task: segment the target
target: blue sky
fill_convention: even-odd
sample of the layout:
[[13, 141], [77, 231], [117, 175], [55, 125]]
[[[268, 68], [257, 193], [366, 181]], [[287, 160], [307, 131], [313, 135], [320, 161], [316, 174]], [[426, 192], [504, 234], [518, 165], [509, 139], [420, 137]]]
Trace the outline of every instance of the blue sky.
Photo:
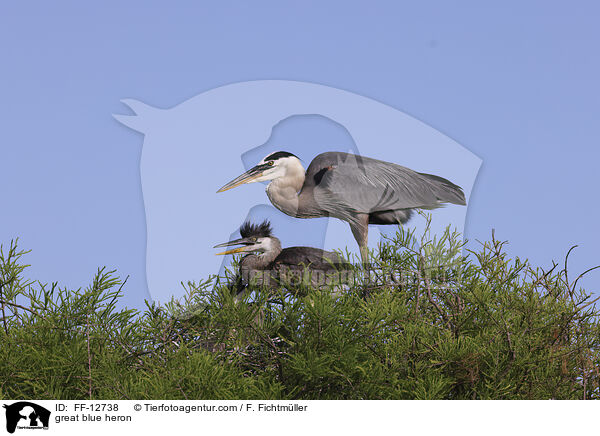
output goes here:
[[[107, 265], [130, 277], [126, 291], [126, 303], [139, 308], [147, 294], [145, 272], [146, 227], [139, 168], [143, 136], [119, 124], [110, 114], [125, 112], [120, 99], [131, 97], [167, 109], [214, 87], [247, 80], [278, 79], [318, 83], [366, 96], [405, 112], [455, 140], [484, 160], [470, 199], [465, 228], [467, 239], [488, 240], [494, 227], [497, 237], [510, 241], [509, 252], [544, 266], [563, 259], [570, 246], [580, 244], [571, 259], [572, 275], [600, 263], [600, 244], [597, 166], [600, 159], [598, 123], [600, 116], [600, 60], [597, 55], [600, 32], [597, 24], [600, 8], [596, 2], [499, 2], [493, 5], [479, 2], [305, 2], [287, 5], [282, 2], [177, 2], [176, 6], [155, 2], [107, 2], [92, 4], [58, 2], [23, 2], [0, 6], [1, 81], [0, 176], [0, 242], [19, 236], [21, 248], [31, 249], [29, 275], [44, 281], [58, 281], [70, 287], [86, 286], [98, 266]], [[238, 155], [234, 166], [222, 161], [213, 164], [227, 168], [218, 182], [226, 183], [239, 163]], [[600, 273], [580, 281], [592, 291], [600, 288]]]

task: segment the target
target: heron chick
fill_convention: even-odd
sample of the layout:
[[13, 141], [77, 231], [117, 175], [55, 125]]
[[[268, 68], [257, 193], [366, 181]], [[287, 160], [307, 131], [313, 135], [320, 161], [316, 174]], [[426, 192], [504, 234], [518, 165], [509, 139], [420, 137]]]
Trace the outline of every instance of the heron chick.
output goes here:
[[341, 272], [352, 267], [336, 253], [312, 247], [296, 246], [282, 249], [280, 240], [272, 234], [272, 229], [269, 221], [265, 220], [260, 224], [253, 224], [247, 221], [241, 226], [240, 231], [242, 238], [216, 245], [214, 248], [238, 245], [242, 246], [216, 254], [223, 255], [241, 253], [248, 253], [240, 260], [239, 267], [235, 281], [235, 294], [243, 293], [250, 283], [254, 283], [272, 288], [285, 287], [294, 290], [299, 289], [301, 284], [309, 284], [315, 287], [332, 284], [332, 280], [341, 281]]
[[320, 154], [313, 159], [306, 172], [297, 156], [285, 151], [278, 151], [267, 156], [255, 166], [222, 187], [216, 192], [222, 192], [247, 183], [271, 181], [265, 190], [273, 206], [288, 215], [299, 218], [334, 217], [348, 222], [359, 247], [363, 263], [368, 263], [368, 224], [403, 224], [410, 219], [413, 209], [432, 209], [440, 207], [447, 203], [466, 205], [465, 197], [461, 187], [439, 176], [418, 172], [396, 164], [342, 152], [328, 152]]

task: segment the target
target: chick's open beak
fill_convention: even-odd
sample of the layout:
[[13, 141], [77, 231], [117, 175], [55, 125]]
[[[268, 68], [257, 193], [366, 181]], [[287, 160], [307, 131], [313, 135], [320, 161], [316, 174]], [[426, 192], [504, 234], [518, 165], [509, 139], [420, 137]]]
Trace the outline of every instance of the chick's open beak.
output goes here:
[[224, 251], [225, 252], [216, 253], [216, 255], [225, 255], [238, 253], [246, 251], [247, 247], [238, 247], [238, 248], [230, 250]]
[[259, 164], [244, 173], [231, 181], [219, 189], [217, 193], [223, 192], [230, 189], [234, 188], [242, 184], [251, 183], [263, 175], [264, 170], [265, 170], [271, 166], [267, 164]]
[[242, 244], [244, 246], [233, 249], [225, 251], [220, 253], [216, 253], [216, 255], [223, 255], [232, 254], [251, 251], [251, 245], [254, 244], [254, 241], [250, 241], [247, 237], [216, 245], [212, 248], [216, 248], [223, 247]]

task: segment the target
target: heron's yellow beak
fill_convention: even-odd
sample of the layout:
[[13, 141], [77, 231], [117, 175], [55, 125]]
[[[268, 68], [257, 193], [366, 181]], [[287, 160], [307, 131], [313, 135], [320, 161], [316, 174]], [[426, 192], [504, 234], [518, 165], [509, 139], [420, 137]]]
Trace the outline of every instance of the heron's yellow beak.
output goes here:
[[265, 170], [271, 166], [267, 164], [259, 164], [244, 173], [231, 181], [219, 189], [217, 193], [223, 192], [236, 187], [242, 184], [252, 183], [254, 181], [258, 178], [262, 176]]
[[234, 249], [225, 251], [220, 253], [216, 253], [216, 255], [225, 255], [238, 253], [246, 251], [246, 247], [244, 245], [243, 247], [239, 247]]

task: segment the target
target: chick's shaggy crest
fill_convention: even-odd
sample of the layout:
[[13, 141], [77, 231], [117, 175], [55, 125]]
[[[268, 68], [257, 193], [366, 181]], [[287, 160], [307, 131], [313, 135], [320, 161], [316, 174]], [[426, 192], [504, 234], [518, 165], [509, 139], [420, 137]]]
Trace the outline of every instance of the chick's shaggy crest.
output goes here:
[[249, 221], [244, 222], [240, 228], [240, 234], [243, 238], [252, 237], [268, 237], [272, 236], [272, 229], [269, 221], [265, 219], [262, 223], [258, 224], [254, 224]]

